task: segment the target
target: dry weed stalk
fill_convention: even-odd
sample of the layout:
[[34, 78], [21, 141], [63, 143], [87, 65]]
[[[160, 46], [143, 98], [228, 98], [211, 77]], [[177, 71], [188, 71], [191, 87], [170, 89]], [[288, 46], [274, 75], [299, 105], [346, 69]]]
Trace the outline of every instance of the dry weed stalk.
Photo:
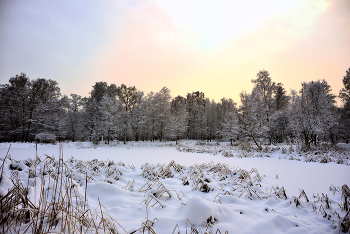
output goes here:
[[[120, 224], [113, 220], [101, 203], [95, 212], [91, 212], [87, 204], [87, 196], [81, 197], [78, 192], [78, 185], [73, 181], [71, 171], [63, 161], [63, 150], [60, 144], [59, 158], [58, 162], [52, 157], [48, 156], [42, 161], [37, 155], [35, 160], [26, 160], [26, 165], [31, 167], [28, 173], [28, 180], [27, 187], [24, 187], [20, 179], [18, 179], [18, 170], [13, 170], [11, 174], [11, 179], [13, 186], [4, 196], [0, 197], [1, 213], [0, 230], [4, 233], [48, 233], [53, 231], [57, 231], [63, 233], [119, 233], [117, 227], [121, 228], [126, 233]], [[29, 199], [28, 192], [33, 186], [34, 190], [39, 189], [39, 194], [35, 194], [34, 199], [34, 203]], [[39, 169], [36, 167], [40, 165]]]

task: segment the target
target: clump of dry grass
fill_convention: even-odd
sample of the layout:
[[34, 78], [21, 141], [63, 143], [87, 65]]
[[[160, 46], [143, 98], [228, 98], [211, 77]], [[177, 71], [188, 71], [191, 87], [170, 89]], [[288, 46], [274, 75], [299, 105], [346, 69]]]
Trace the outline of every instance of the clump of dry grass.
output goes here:
[[[43, 161], [38, 157], [34, 160], [27, 160], [25, 165], [30, 166], [28, 174], [28, 182], [26, 188], [18, 177], [18, 170], [14, 169], [11, 174], [11, 179], [13, 186], [5, 195], [0, 197], [1, 216], [0, 229], [3, 233], [48, 233], [52, 232], [71, 233], [119, 233], [118, 228], [125, 231], [120, 224], [113, 220], [104, 206], [100, 202], [98, 207], [94, 212], [89, 209], [86, 193], [85, 196], [80, 196], [78, 192], [78, 185], [72, 178], [71, 170], [66, 165], [63, 160], [63, 152], [60, 145], [59, 161], [55, 161], [53, 157], [47, 156]], [[40, 192], [34, 194], [34, 202], [29, 197], [29, 189]], [[3, 177], [3, 168], [5, 160], [8, 159], [8, 154], [4, 160], [1, 170], [1, 180]], [[85, 185], [87, 186], [87, 176]]]
[[254, 150], [254, 147], [248, 142], [242, 142], [238, 145], [238, 149], [243, 151], [250, 152]]
[[222, 154], [224, 157], [228, 157], [229, 159], [229, 157], [233, 157], [233, 155], [230, 151], [224, 150], [222, 153]]

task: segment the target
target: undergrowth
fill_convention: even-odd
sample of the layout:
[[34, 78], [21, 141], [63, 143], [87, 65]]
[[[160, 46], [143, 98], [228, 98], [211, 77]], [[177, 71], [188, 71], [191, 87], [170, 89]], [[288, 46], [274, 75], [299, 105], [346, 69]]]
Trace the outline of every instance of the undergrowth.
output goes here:
[[205, 144], [201, 142], [195, 144], [184, 142], [177, 146], [177, 150], [181, 152], [202, 153], [215, 155], [220, 154], [225, 157], [249, 158], [262, 157], [272, 157], [277, 154], [279, 158], [308, 162], [331, 163], [350, 165], [350, 151], [342, 148], [335, 145], [324, 143], [314, 146], [306, 147], [301, 144], [291, 145], [293, 144], [285, 145], [263, 145], [261, 150], [254, 145], [248, 142], [242, 142], [238, 143], [234, 146], [221, 144]]

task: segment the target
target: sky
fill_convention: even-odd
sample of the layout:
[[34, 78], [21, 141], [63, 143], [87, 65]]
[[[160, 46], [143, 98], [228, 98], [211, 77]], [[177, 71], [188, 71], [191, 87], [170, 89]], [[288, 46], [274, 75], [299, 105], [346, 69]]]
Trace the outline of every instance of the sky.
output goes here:
[[274, 82], [283, 84], [287, 91], [291, 89], [300, 90], [301, 83], [325, 79], [336, 94], [343, 87], [342, 80], [350, 66], [350, 0], [232, 0], [228, 1], [190, 0], [47, 0], [0, 0], [0, 84], [6, 84], [11, 77], [24, 71], [31, 79], [42, 78], [57, 80], [62, 94], [70, 95], [72, 93], [88, 96], [95, 82], [104, 81], [110, 84], [134, 86], [145, 93], [158, 91], [165, 86], [169, 88], [173, 97], [197, 91], [204, 92], [205, 96], [218, 102], [223, 96], [239, 103], [239, 93], [243, 91], [251, 92], [253, 85], [251, 81], [260, 70], [266, 69]]

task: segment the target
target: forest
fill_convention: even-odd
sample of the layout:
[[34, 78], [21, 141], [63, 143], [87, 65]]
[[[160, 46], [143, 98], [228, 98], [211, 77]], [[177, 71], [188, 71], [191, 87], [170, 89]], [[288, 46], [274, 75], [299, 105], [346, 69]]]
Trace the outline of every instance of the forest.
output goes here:
[[[113, 84], [109, 85], [105, 82], [96, 82], [87, 98], [73, 93], [69, 96], [61, 95], [58, 83], [54, 80], [41, 78], [31, 80], [24, 72], [9, 79], [9, 83], [0, 85], [0, 142], [53, 142], [57, 140], [66, 141], [90, 141], [97, 144], [102, 142], [108, 144], [112, 141], [162, 141], [171, 140], [177, 142], [182, 139], [191, 139], [212, 141], [217, 140], [229, 141], [233, 144], [242, 141], [250, 141], [259, 149], [265, 144], [273, 144], [285, 142], [299, 142], [306, 146], [315, 145], [321, 142], [329, 142], [334, 144], [340, 141], [348, 143], [350, 139], [350, 67], [342, 79], [344, 87], [340, 90], [338, 95], [333, 94], [330, 85], [324, 80], [320, 80], [302, 83], [302, 87], [300, 91], [291, 90], [288, 94], [285, 87], [280, 83], [273, 82], [268, 71], [262, 69], [257, 73], [256, 78], [251, 80], [254, 86], [250, 93], [246, 92], [240, 93], [240, 101], [239, 105], [231, 99], [222, 98], [219, 103], [211, 100], [201, 91], [189, 93], [184, 97], [180, 96], [172, 97], [168, 88], [164, 87], [156, 93], [151, 92], [146, 95], [135, 87], [127, 87], [124, 83], [119, 86]], [[336, 98], [341, 99], [341, 105], [337, 105]]]

